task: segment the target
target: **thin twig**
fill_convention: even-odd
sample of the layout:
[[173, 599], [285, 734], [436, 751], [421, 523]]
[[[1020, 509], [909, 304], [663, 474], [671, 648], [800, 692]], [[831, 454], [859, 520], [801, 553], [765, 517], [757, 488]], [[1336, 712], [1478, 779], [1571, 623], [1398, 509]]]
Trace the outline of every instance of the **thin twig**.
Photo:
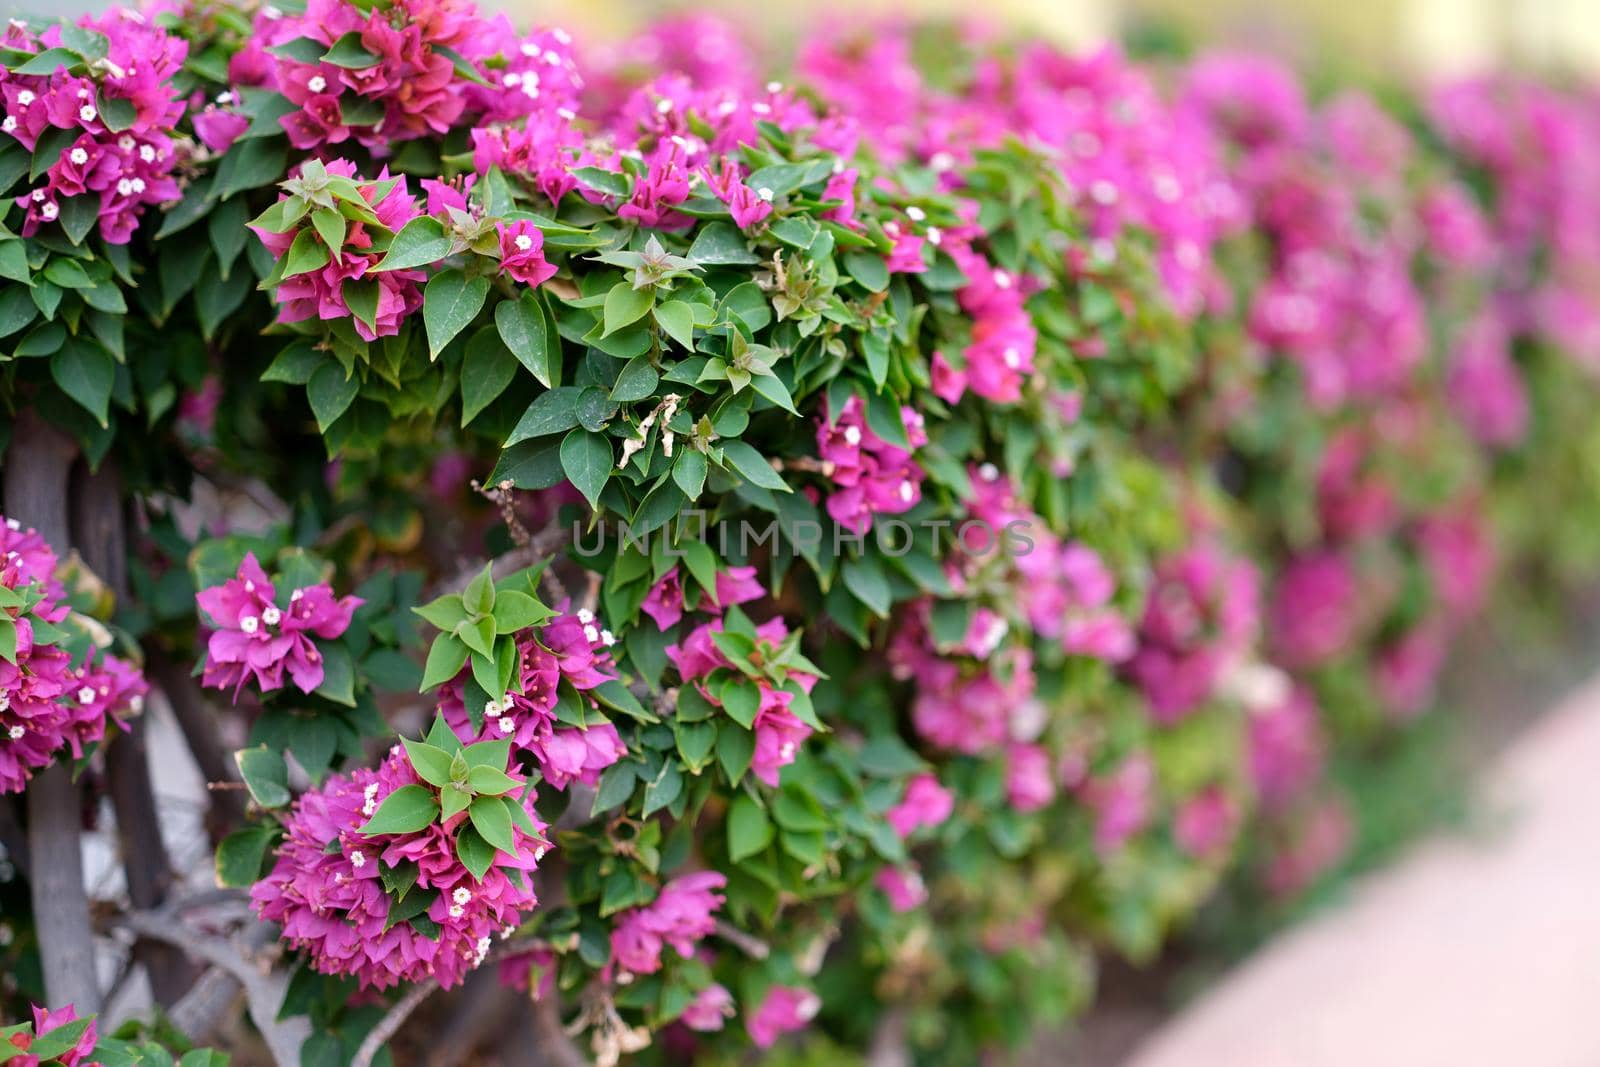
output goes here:
[[398, 1001], [388, 1011], [364, 1038], [351, 1062], [351, 1067], [371, 1067], [376, 1056], [422, 1002], [440, 987], [436, 978], [431, 978], [414, 986]]
[[724, 920], [717, 920], [715, 926], [717, 936], [738, 948], [752, 959], [765, 960], [770, 956], [770, 947], [763, 941], [735, 927]]

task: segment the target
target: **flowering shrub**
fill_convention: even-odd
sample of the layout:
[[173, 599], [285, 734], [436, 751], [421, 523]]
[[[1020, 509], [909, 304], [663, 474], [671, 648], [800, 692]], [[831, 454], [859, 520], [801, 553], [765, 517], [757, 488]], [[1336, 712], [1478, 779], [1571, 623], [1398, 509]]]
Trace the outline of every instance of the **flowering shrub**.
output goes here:
[[[556, 28], [523, 35], [457, 0], [327, 1], [250, 10], [187, 0], [68, 24], [12, 24], [0, 60], [7, 144], [0, 152], [0, 337], [9, 348], [0, 394], [18, 419], [4, 481], [56, 545], [16, 526], [0, 534], [0, 790], [44, 797], [36, 777], [70, 756], [90, 787], [124, 773], [105, 725], [137, 710], [148, 684], [112, 640], [135, 637], [209, 779], [217, 880], [282, 942], [236, 971], [279, 984], [251, 1019], [278, 1061], [363, 1062], [425, 1028], [474, 971], [471, 997], [515, 997], [547, 1042], [586, 1041], [596, 1062], [719, 1062], [793, 1034], [822, 1063], [901, 1033], [920, 1062], [966, 1063], [1088, 1003], [1096, 951], [1148, 957], [1228, 878], [1288, 897], [1336, 867], [1358, 829], [1329, 770], [1428, 709], [1452, 640], [1482, 609], [1499, 568], [1593, 564], [1583, 532], [1516, 518], [1530, 498], [1593, 501], [1594, 219], [1589, 97], [1507, 80], [1444, 87], [1404, 114], [1355, 91], [1311, 99], [1291, 71], [1266, 58], [1217, 53], [1176, 68], [941, 30], [830, 24], [776, 81], [734, 29], [696, 15], [587, 51]], [[63, 962], [93, 951], [87, 928], [36, 895], [33, 911], [50, 1002], [93, 1007], [101, 991]], [[128, 860], [132, 931], [192, 948], [223, 918], [155, 911], [168, 884]], [[111, 474], [115, 551], [83, 518]], [[119, 831], [139, 826], [117, 789]]]

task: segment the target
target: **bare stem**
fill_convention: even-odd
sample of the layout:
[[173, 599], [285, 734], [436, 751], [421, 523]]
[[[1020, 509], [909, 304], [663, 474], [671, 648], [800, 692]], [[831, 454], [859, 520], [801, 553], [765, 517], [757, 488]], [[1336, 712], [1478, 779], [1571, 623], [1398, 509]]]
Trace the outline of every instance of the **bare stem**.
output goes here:
[[364, 1038], [351, 1062], [351, 1067], [371, 1067], [376, 1056], [422, 1002], [440, 987], [437, 979], [431, 978], [414, 986], [391, 1008]]

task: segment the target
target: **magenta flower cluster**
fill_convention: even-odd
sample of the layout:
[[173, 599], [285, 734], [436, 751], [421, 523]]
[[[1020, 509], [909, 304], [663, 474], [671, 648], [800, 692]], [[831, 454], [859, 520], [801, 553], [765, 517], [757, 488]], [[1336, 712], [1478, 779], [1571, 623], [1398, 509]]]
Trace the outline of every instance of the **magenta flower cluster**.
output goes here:
[[200, 591], [195, 598], [210, 628], [201, 683], [208, 687], [232, 691], [235, 700], [248, 682], [264, 694], [285, 687], [285, 674], [300, 692], [309, 694], [321, 685], [325, 676], [324, 655], [318, 643], [335, 640], [345, 632], [362, 600], [354, 596], [336, 597], [330, 585], [322, 583], [279, 591], [251, 552], [246, 554], [234, 578]]
[[63, 589], [55, 576], [57, 561], [54, 551], [34, 530], [24, 528], [14, 520], [0, 519], [0, 587], [23, 594], [30, 589], [41, 598], [27, 610], [0, 609], [13, 622], [15, 642], [14, 656], [0, 660], [0, 794], [23, 791], [32, 773], [67, 755], [76, 760], [104, 738], [107, 726], [140, 711], [149, 688], [136, 666], [98, 648], [78, 663], [53, 637], [41, 641], [35, 623], [50, 627], [64, 623], [69, 613]]
[[[176, 200], [181, 192], [172, 172], [180, 157], [173, 133], [186, 108], [170, 85], [187, 57], [187, 43], [152, 24], [135, 11], [118, 8], [98, 19], [85, 15], [76, 26], [105, 37], [105, 55], [90, 62], [88, 75], [72, 75], [64, 64], [49, 74], [17, 74], [0, 69], [0, 96], [5, 104], [0, 129], [32, 153], [46, 134], [64, 130], [73, 136], [42, 176], [43, 180], [15, 200], [23, 211], [22, 236], [29, 236], [60, 221], [68, 198], [93, 197], [101, 236], [112, 245], [129, 242], [146, 207]], [[0, 41], [7, 48], [34, 54], [62, 46], [62, 27], [55, 24], [36, 37], [19, 21], [11, 19]]]
[[463, 742], [510, 740], [513, 753], [525, 753], [535, 760], [544, 778], [554, 789], [564, 789], [573, 781], [595, 786], [601, 772], [627, 754], [614, 725], [604, 720], [581, 727], [559, 723], [556, 714], [559, 687], [566, 684], [588, 711], [598, 714], [600, 708], [589, 691], [616, 677], [610, 649], [616, 640], [586, 608], [574, 613], [564, 613], [517, 637], [520, 686], [491, 699], [484, 710], [481, 726], [475, 729], [464, 699], [466, 672], [442, 690], [438, 710]]
[[[384, 989], [399, 983], [435, 979], [449, 989], [484, 961], [495, 942], [510, 933], [538, 903], [530, 877], [549, 847], [528, 787], [518, 801], [539, 833], [536, 837], [514, 827], [515, 854], [498, 853], [480, 881], [458, 859], [454, 835], [469, 817], [465, 811], [413, 833], [366, 835], [359, 831], [393, 791], [421, 783], [404, 752], [397, 745], [376, 771], [361, 769], [335, 776], [296, 799], [271, 871], [251, 889], [252, 906], [263, 920], [281, 924], [285, 941], [306, 954], [318, 972], [352, 977], [364, 988]], [[386, 890], [384, 872], [412, 864], [418, 873], [409, 892], [435, 895], [423, 915], [438, 929], [424, 934], [408, 921], [389, 922], [392, 895]]]
[[[35, 1040], [79, 1020], [74, 1004], [68, 1004], [53, 1010], [35, 1005], [31, 1006], [32, 1032], [9, 1035], [0, 1046], [5, 1055], [0, 1058], [13, 1067], [41, 1067], [42, 1060], [28, 1052]], [[97, 1024], [91, 1019], [71, 1048], [51, 1058], [48, 1063], [62, 1067], [98, 1067], [87, 1058], [93, 1055], [98, 1039]]]
[[[765, 677], [753, 681], [759, 691], [758, 705], [753, 723], [755, 746], [750, 768], [755, 776], [770, 786], [777, 787], [781, 768], [794, 762], [801, 746], [813, 731], [791, 708], [796, 694], [773, 684]], [[693, 684], [702, 696], [714, 706], [722, 707], [721, 695], [703, 683], [715, 670], [732, 668], [732, 663], [714, 641], [713, 635], [724, 631], [724, 620], [717, 619], [698, 625], [681, 641], [666, 648], [666, 655], [685, 684]], [[758, 640], [775, 646], [788, 636], [789, 630], [782, 617], [775, 617], [755, 627]], [[817, 680], [815, 676], [802, 671], [790, 671], [789, 678], [808, 694]]]
[[726, 885], [726, 877], [714, 871], [702, 871], [680, 876], [665, 884], [651, 904], [625, 910], [617, 918], [610, 937], [612, 956], [610, 964], [614, 980], [627, 981], [626, 976], [652, 974], [661, 969], [663, 949], [670, 946], [684, 959], [692, 958], [700, 941], [715, 930], [714, 915], [725, 899], [718, 891]]
[[[925, 473], [909, 451], [885, 441], [868, 426], [861, 398], [852, 395], [836, 414], [820, 416], [815, 434], [824, 474], [836, 487], [827, 497], [825, 508], [838, 525], [859, 535], [870, 529], [874, 514], [902, 514], [920, 503]], [[912, 451], [928, 443], [922, 415], [905, 406], [898, 414]]]

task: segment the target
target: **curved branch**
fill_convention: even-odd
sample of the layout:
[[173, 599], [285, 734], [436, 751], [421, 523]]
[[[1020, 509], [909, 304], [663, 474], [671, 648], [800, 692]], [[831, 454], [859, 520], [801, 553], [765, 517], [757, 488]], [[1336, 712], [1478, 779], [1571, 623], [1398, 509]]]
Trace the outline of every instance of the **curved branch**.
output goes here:
[[279, 1020], [278, 1015], [288, 985], [288, 974], [279, 968], [264, 969], [240, 946], [224, 938], [207, 935], [188, 927], [166, 912], [136, 912], [119, 918], [116, 924], [136, 934], [177, 946], [193, 958], [206, 962], [229, 975], [243, 987], [250, 1016], [279, 1067], [293, 1067], [300, 1063], [300, 1050], [310, 1033], [310, 1021], [301, 1015]]
[[351, 1062], [351, 1067], [371, 1067], [376, 1056], [422, 1002], [440, 987], [437, 979], [431, 978], [412, 987], [400, 1000], [396, 1002], [364, 1038]]

